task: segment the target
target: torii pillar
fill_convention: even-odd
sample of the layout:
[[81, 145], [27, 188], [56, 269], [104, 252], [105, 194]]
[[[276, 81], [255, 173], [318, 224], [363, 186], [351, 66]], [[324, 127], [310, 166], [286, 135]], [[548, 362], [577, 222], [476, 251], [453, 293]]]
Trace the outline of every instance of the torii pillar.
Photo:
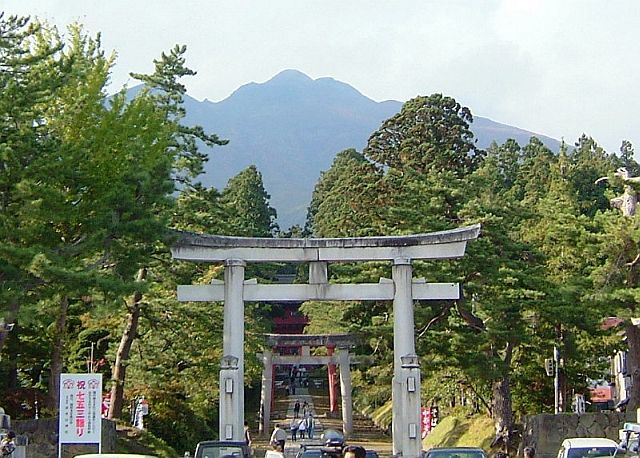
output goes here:
[[[337, 410], [337, 403], [336, 380], [336, 365], [332, 362], [327, 363], [328, 390], [329, 390], [329, 409], [331, 413], [335, 413]], [[333, 357], [336, 346], [334, 343], [327, 343], [326, 347], [328, 356]]]
[[393, 451], [394, 455], [401, 453], [413, 457], [419, 457], [422, 448], [420, 426], [420, 371], [415, 350], [414, 319], [412, 292], [412, 271], [411, 260], [407, 258], [395, 258], [392, 270], [392, 277], [394, 285], [393, 311], [394, 315], [394, 370], [392, 396], [393, 415], [392, 419]]
[[352, 389], [349, 350], [344, 348], [338, 348], [338, 354], [339, 368], [341, 395], [341, 400], [343, 427], [343, 434], [347, 439], [353, 434], [353, 419], [352, 396]]
[[273, 388], [273, 373], [272, 352], [265, 349], [262, 354], [262, 360], [263, 366], [261, 392], [260, 413], [259, 433], [262, 435], [265, 434], [269, 434]]
[[219, 404], [219, 432], [220, 440], [228, 440], [239, 441], [243, 440], [244, 430], [244, 298], [243, 300], [245, 262], [237, 259], [229, 259], [225, 261], [223, 344], [223, 356], [221, 364], [219, 384], [220, 395]]

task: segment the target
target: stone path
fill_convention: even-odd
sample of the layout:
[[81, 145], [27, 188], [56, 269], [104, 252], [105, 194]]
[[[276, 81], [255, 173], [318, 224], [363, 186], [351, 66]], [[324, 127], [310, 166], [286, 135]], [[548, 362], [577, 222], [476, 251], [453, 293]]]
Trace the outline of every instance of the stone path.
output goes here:
[[[272, 414], [271, 429], [266, 437], [256, 438], [255, 445], [259, 450], [256, 454], [257, 458], [263, 457], [265, 450], [270, 448], [267, 442], [276, 423], [278, 423], [287, 431], [288, 435], [285, 445], [285, 452], [286, 458], [294, 458], [302, 445], [321, 445], [321, 436], [326, 430], [331, 429], [342, 432], [342, 421], [340, 415], [328, 415], [328, 395], [324, 393], [322, 389], [311, 389], [313, 394], [309, 394], [309, 389], [296, 387], [296, 394], [287, 396], [281, 391], [275, 399], [275, 408]], [[378, 451], [381, 457], [389, 456], [391, 452], [391, 438], [383, 434], [368, 421], [356, 413], [354, 420], [355, 437], [349, 440], [349, 444], [361, 445], [368, 449], [373, 449]], [[315, 419], [314, 439], [305, 438], [291, 441], [290, 425], [294, 415], [294, 407], [296, 400], [300, 401], [301, 407], [305, 400], [309, 403], [309, 409]]]
[[[296, 395], [288, 395], [288, 405], [286, 413], [286, 422], [281, 426], [290, 433], [285, 446], [285, 454], [288, 456], [294, 456], [299, 450], [301, 445], [321, 445], [320, 439], [324, 431], [324, 426], [321, 418], [315, 408], [312, 397], [307, 388], [296, 388]], [[314, 420], [313, 437], [298, 438], [295, 442], [292, 439], [290, 427], [293, 420], [300, 422], [303, 417], [302, 407], [305, 401], [308, 403], [306, 415], [312, 415]], [[298, 418], [294, 420], [294, 408], [296, 400], [300, 402], [300, 410]]]

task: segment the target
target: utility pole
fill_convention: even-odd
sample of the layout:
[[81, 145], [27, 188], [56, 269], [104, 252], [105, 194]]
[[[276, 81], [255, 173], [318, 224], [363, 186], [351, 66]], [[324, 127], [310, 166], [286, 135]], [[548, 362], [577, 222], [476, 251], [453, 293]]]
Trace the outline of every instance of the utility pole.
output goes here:
[[554, 413], [556, 414], [560, 413], [560, 382], [559, 371], [560, 355], [557, 346], [554, 346], [554, 355], [553, 353], [554, 359], [554, 407], [555, 405]]

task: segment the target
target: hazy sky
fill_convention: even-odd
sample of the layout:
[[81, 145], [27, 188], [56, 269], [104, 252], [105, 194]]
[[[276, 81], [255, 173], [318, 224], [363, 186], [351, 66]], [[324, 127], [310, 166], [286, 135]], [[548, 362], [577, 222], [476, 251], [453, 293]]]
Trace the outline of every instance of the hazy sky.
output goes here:
[[632, 141], [640, 153], [640, 85], [640, 0], [289, 0], [0, 0], [0, 8], [9, 14], [32, 15], [48, 20], [64, 29], [72, 20], [82, 22], [91, 33], [101, 32], [105, 50], [116, 50], [118, 57], [112, 78], [116, 89], [128, 81], [128, 72], [152, 72], [152, 60], [177, 43], [188, 45], [187, 64], [199, 74], [184, 81], [191, 96], [217, 101], [225, 98], [243, 83], [266, 81], [283, 69], [297, 69], [315, 78], [328, 76], [350, 84], [372, 99], [406, 101], [415, 96], [439, 92], [450, 95], [479, 115], [573, 143], [583, 132], [593, 137], [610, 152], [617, 151], [623, 138]]

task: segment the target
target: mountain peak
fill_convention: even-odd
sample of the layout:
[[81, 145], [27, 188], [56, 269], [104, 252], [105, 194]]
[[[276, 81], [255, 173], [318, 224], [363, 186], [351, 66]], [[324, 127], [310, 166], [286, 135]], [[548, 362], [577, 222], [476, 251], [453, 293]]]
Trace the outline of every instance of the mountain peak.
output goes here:
[[312, 78], [300, 71], [293, 69], [285, 69], [274, 76], [264, 84], [270, 85], [275, 84], [281, 85], [302, 84], [313, 82]]
[[257, 93], [263, 92], [267, 88], [276, 88], [280, 90], [283, 88], [293, 89], [294, 88], [303, 88], [308, 86], [315, 81], [302, 72], [292, 69], [285, 69], [274, 76], [264, 83], [250, 82], [240, 87], [229, 96], [229, 100], [239, 96], [252, 97]]

